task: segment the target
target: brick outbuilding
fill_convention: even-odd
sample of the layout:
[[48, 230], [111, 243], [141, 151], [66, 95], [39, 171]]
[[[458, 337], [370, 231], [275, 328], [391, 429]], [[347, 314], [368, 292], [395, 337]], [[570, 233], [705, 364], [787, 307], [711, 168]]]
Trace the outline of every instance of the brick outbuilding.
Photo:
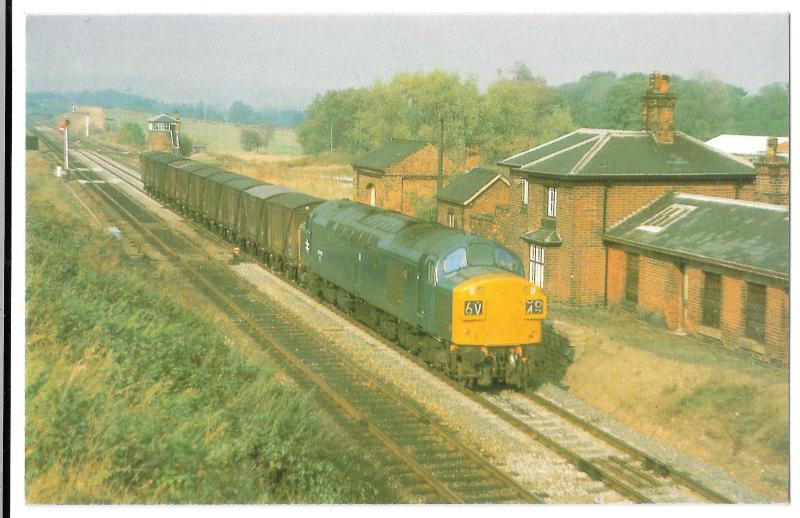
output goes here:
[[[428, 142], [402, 139], [394, 139], [384, 145], [371, 151], [352, 164], [356, 176], [354, 188], [354, 200], [363, 203], [399, 212], [413, 216], [416, 208], [426, 200], [433, 200], [437, 190], [438, 149]], [[455, 162], [444, 156], [443, 163], [443, 177], [445, 181], [456, 169]]]
[[493, 218], [496, 207], [508, 205], [510, 182], [495, 170], [475, 167], [466, 173], [452, 177], [449, 182], [437, 195], [438, 204], [437, 215], [437, 221], [444, 225], [465, 230], [469, 232], [473, 232], [473, 221], [484, 221], [488, 218]]
[[496, 237], [526, 260], [526, 273], [530, 279], [545, 289], [550, 300], [578, 305], [600, 305], [605, 303], [607, 295], [607, 252], [601, 237], [604, 231], [627, 216], [671, 190], [736, 199], [753, 199], [755, 174], [754, 166], [747, 160], [722, 153], [689, 136], [673, 129], [674, 94], [669, 93], [669, 77], [663, 74], [651, 74], [651, 87], [643, 94], [643, 130], [580, 129], [556, 139], [502, 160], [498, 164], [509, 169], [511, 187], [508, 209], [498, 208], [495, 213]]
[[669, 328], [718, 341], [725, 348], [747, 352], [769, 362], [783, 365], [788, 362], [788, 317], [789, 213], [787, 208], [779, 205], [679, 193], [668, 193], [612, 227], [602, 237], [608, 248], [608, 303], [627, 307], [661, 322]]

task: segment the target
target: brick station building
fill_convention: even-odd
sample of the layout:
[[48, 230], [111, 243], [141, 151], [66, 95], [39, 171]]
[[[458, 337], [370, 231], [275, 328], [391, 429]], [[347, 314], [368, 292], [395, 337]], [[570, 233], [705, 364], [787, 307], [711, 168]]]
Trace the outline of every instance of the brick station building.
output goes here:
[[[352, 164], [356, 176], [354, 188], [354, 200], [366, 204], [400, 212], [409, 215], [414, 215], [415, 205], [419, 199], [433, 199], [437, 191], [438, 149], [428, 142], [402, 139], [393, 139], [386, 144], [369, 152]], [[443, 184], [456, 169], [456, 165], [451, 159], [443, 157]]]
[[690, 136], [674, 130], [673, 115], [676, 98], [669, 90], [669, 75], [655, 73], [650, 76], [650, 87], [643, 95], [643, 130], [580, 129], [538, 146], [502, 160], [497, 164], [508, 168], [511, 184], [508, 208], [497, 208], [493, 223], [478, 229], [478, 233], [497, 238], [526, 260], [526, 273], [532, 281], [544, 288], [552, 301], [578, 305], [601, 305], [607, 301], [609, 290], [607, 249], [602, 238], [605, 231], [627, 216], [672, 190], [703, 195], [748, 200], [753, 198], [756, 172], [750, 161], [720, 152]]
[[438, 201], [437, 220], [440, 224], [473, 232], [476, 222], [493, 218], [497, 206], [504, 206], [508, 204], [510, 182], [496, 171], [489, 169], [476, 167], [466, 173], [451, 177], [450, 181], [436, 196]]
[[608, 303], [614, 305], [622, 305], [653, 317], [671, 329], [715, 339], [725, 348], [747, 352], [775, 364], [786, 364], [788, 360], [788, 318], [789, 210], [785, 206], [670, 192], [608, 229], [603, 235], [608, 251]]

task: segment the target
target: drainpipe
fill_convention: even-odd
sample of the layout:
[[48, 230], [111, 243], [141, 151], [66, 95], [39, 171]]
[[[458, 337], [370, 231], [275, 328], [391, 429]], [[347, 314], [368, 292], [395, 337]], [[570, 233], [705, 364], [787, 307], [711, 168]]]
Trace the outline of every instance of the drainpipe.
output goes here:
[[[604, 246], [605, 261], [604, 280], [604, 303], [603, 304], [606, 308], [608, 304], [608, 275], [609, 257], [608, 246]], [[607, 208], [609, 184], [605, 183], [603, 190], [603, 199], [602, 222], [602, 233], [605, 233], [607, 222]]]

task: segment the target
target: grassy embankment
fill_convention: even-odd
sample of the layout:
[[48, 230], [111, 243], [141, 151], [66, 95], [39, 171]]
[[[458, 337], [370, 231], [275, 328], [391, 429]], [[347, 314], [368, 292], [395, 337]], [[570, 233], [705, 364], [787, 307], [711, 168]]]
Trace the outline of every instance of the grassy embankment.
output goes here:
[[381, 478], [348, 444], [327, 418], [294, 392], [274, 370], [244, 356], [237, 328], [210, 324], [202, 303], [168, 264], [124, 254], [123, 242], [85, 224], [86, 219], [37, 153], [28, 153], [26, 309], [26, 499], [32, 503], [166, 503], [373, 502], [393, 499]]
[[789, 473], [788, 371], [757, 365], [715, 348], [710, 344], [694, 338], [677, 336], [659, 328], [639, 322], [627, 311], [586, 310], [558, 306], [552, 313], [580, 325], [585, 345], [564, 381], [576, 396], [645, 434], [710, 464], [719, 466], [747, 485], [777, 501], [787, 502]]

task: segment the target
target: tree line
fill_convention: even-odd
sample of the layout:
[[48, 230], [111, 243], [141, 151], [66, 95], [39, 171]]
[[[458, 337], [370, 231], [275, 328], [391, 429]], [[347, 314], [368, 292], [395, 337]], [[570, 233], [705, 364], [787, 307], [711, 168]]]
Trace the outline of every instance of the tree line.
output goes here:
[[260, 125], [269, 124], [276, 127], [296, 128], [302, 120], [303, 112], [299, 110], [268, 108], [258, 110], [240, 101], [234, 101], [226, 111], [202, 102], [192, 103], [167, 103], [128, 92], [120, 92], [116, 90], [102, 90], [100, 91], [83, 91], [60, 94], [49, 92], [32, 92], [28, 94], [26, 101], [29, 116], [46, 118], [69, 110], [73, 101], [79, 106], [97, 106], [105, 108], [152, 113], [172, 113], [177, 109], [181, 116], [195, 119], [249, 125]]
[[[307, 153], [342, 153], [354, 159], [394, 138], [420, 139], [438, 143], [443, 128], [444, 149], [455, 158], [462, 156], [466, 142], [479, 141], [483, 160], [489, 163], [549, 140], [579, 127], [619, 129], [641, 129], [641, 95], [649, 85], [648, 74], [641, 73], [618, 76], [615, 72], [591, 72], [575, 82], [555, 87], [535, 75], [521, 62], [509, 72], [498, 71], [499, 79], [489, 85], [485, 93], [479, 93], [475, 80], [439, 70], [428, 72], [401, 72], [387, 82], [376, 82], [368, 87], [329, 91], [315, 97], [298, 129], [298, 137]], [[699, 75], [690, 79], [672, 76], [671, 89], [678, 97], [675, 116], [676, 129], [703, 140], [725, 133], [764, 135], [788, 135], [789, 121], [788, 85], [780, 83], [765, 86], [757, 94], [749, 95], [741, 88], [723, 82], [709, 75]]]

